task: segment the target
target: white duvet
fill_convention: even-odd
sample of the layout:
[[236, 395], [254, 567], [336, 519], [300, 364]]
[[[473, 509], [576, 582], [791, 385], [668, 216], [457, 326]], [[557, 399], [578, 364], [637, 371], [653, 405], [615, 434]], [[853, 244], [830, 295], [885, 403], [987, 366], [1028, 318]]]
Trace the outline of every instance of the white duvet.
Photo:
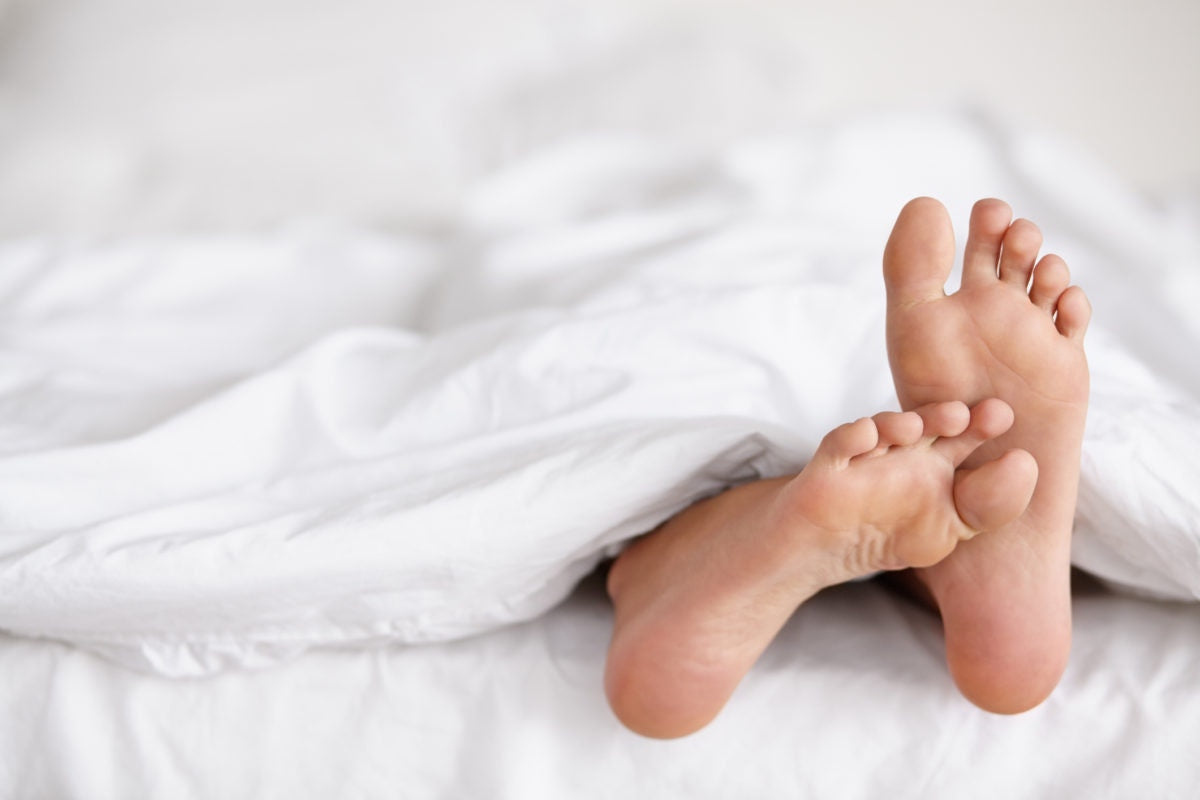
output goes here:
[[600, 137], [548, 150], [480, 184], [454, 223], [439, 233], [380, 234], [313, 222], [257, 236], [91, 242], [16, 240], [0, 248], [0, 629], [69, 641], [137, 667], [179, 676], [270, 664], [316, 646], [451, 639], [534, 617], [559, 602], [600, 559], [688, 504], [735, 482], [797, 470], [829, 427], [896, 404], [884, 355], [879, 253], [896, 210], [912, 195], [933, 194], [947, 203], [961, 231], [972, 200], [995, 194], [1038, 223], [1094, 301], [1089, 342], [1093, 387], [1073, 557], [1077, 565], [1129, 590], [1178, 599], [1200, 599], [1200, 327], [1200, 248], [1195, 215], [1150, 210], [1062, 147], [969, 118], [879, 120], [775, 140], [748, 141], [715, 154], [684, 154], [648, 141]]

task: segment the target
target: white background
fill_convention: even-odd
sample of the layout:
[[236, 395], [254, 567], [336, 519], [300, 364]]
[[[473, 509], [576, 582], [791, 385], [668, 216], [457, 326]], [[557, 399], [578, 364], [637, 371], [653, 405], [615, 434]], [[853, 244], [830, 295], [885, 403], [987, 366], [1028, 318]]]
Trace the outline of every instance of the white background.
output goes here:
[[1190, 0], [1009, 2], [800, 2], [781, 0], [748, 3], [653, 0], [546, 0], [414, 2], [281, 0], [151, 2], [147, 0], [0, 0], [0, 236], [258, 228], [300, 217], [338, 217], [369, 225], [436, 225], [455, 209], [468, 182], [538, 144], [581, 131], [628, 129], [698, 144], [890, 109], [968, 108], [1068, 139], [1150, 198], [1192, 193], [1200, 177], [1200, 5]]

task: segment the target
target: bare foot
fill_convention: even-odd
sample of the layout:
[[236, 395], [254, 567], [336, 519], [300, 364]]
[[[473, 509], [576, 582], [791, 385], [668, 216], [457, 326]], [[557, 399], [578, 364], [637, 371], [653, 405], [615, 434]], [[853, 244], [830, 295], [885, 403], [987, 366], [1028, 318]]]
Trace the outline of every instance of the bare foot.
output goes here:
[[983, 445], [966, 463], [980, 464], [1013, 447], [1033, 453], [1039, 468], [1038, 483], [1029, 507], [1012, 523], [955, 550], [946, 560], [916, 573], [938, 604], [944, 622], [949, 669], [962, 692], [979, 706], [998, 713], [1015, 713], [1034, 707], [1050, 694], [1065, 668], [1070, 645], [1069, 553], [1089, 384], [1083, 340], [1091, 309], [1081, 289], [1070, 286], [1067, 265], [1055, 254], [1035, 261], [1043, 239], [1036, 226], [1025, 219], [1010, 223], [1011, 209], [1000, 200], [981, 200], [973, 209], [966, 246], [961, 289], [949, 297], [942, 291], [954, 263], [953, 231], [946, 211], [935, 199], [919, 198], [904, 206], [884, 254], [884, 274], [888, 292], [887, 351], [902, 408], [913, 408], [939, 400], [959, 399], [971, 404], [987, 396], [1003, 399], [1014, 409], [1016, 424], [1004, 435]]
[[909, 413], [887, 412], [838, 427], [825, 437], [812, 460], [798, 476], [745, 484], [692, 506], [628, 548], [612, 566], [607, 585], [615, 606], [615, 624], [606, 667], [606, 691], [616, 715], [630, 728], [645, 735], [665, 738], [690, 734], [711, 720], [797, 606], [822, 588], [875, 572], [935, 564], [963, 541], [1011, 523], [1026, 508], [1037, 478], [1037, 466], [1030, 454], [1017, 449], [978, 463], [972, 471], [957, 468], [977, 447], [1012, 427], [1012, 410], [994, 398], [969, 409], [958, 401], [933, 404]]

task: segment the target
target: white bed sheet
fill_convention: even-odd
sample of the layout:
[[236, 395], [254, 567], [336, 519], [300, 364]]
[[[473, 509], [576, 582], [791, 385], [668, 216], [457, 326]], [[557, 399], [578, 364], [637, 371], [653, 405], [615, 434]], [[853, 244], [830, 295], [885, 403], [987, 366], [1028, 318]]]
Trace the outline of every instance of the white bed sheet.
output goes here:
[[838, 587], [802, 606], [712, 725], [687, 739], [665, 742], [642, 739], [624, 730], [605, 707], [600, 682], [612, 612], [597, 580], [590, 580], [563, 605], [534, 621], [459, 642], [405, 647], [319, 651], [274, 669], [181, 680], [141, 675], [64, 644], [0, 638], [0, 796], [19, 798], [371, 798], [723, 798], [734, 797], [941, 798], [1147, 797], [1188, 800], [1200, 783], [1200, 692], [1196, 692], [1195, 665], [1200, 662], [1200, 617], [1192, 605], [1146, 601], [1089, 589], [1076, 596], [1076, 632], [1072, 659], [1062, 684], [1046, 704], [1020, 717], [993, 717], [959, 697], [944, 667], [937, 619], [874, 583]]

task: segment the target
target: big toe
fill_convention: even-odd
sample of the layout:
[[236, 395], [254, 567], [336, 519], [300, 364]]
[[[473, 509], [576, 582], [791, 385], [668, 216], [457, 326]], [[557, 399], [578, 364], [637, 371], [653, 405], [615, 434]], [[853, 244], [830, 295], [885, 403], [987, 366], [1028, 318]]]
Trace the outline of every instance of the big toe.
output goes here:
[[1029, 505], [1037, 482], [1038, 468], [1034, 457], [1027, 451], [1014, 449], [976, 469], [958, 471], [955, 478], [954, 499], [959, 515], [968, 526], [977, 532], [997, 530], [1018, 518]]
[[953, 267], [955, 252], [952, 224], [945, 207], [935, 199], [920, 196], [906, 204], [899, 215], [885, 249], [883, 261], [884, 276], [890, 304], [909, 304], [943, 297], [945, 284]]

